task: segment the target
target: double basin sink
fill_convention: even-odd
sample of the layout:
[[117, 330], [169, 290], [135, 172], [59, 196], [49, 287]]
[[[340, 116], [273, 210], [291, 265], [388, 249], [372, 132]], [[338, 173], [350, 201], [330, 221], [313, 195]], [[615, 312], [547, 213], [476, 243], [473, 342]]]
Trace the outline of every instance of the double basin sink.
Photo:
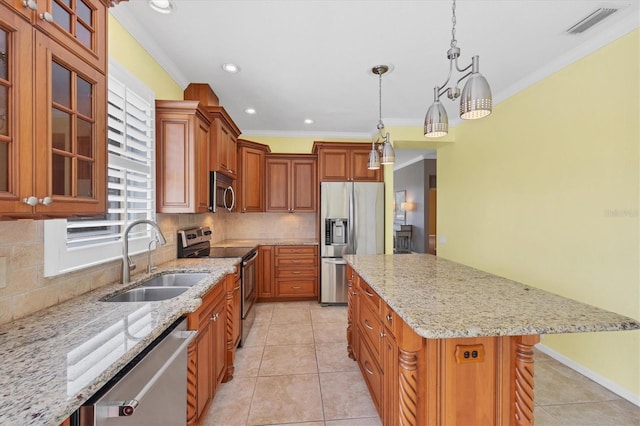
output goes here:
[[144, 281], [136, 287], [121, 293], [103, 298], [102, 301], [109, 302], [141, 302], [160, 301], [170, 299], [178, 296], [183, 293], [208, 276], [210, 274], [204, 273], [169, 273], [150, 278]]

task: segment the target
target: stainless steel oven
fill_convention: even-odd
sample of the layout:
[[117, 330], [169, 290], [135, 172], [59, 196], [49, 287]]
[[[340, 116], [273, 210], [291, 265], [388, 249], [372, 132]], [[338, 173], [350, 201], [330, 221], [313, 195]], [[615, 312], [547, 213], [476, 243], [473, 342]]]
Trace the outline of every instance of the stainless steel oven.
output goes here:
[[256, 246], [232, 247], [211, 247], [210, 242], [212, 233], [209, 227], [196, 227], [178, 231], [178, 258], [241, 258], [241, 293], [242, 327], [240, 346], [244, 343], [254, 321], [255, 315], [254, 305], [257, 299], [256, 277], [258, 252]]

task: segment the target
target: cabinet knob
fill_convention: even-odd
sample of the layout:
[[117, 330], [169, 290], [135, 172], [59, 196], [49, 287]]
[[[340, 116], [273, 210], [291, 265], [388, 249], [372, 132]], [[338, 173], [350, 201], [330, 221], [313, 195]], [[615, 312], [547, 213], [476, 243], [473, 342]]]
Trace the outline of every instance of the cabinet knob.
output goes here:
[[393, 321], [392, 320], [392, 316], [391, 314], [387, 314], [386, 316], [386, 320], [389, 322]]
[[45, 21], [50, 23], [54, 22], [53, 16], [48, 12], [44, 12], [40, 14], [40, 18]]
[[386, 334], [384, 332], [380, 332], [380, 337], [382, 338], [386, 337]]
[[51, 204], [52, 204], [53, 201], [51, 197], [46, 197], [39, 199], [39, 201], [38, 202], [43, 205], [48, 206]]
[[23, 198], [23, 202], [33, 207], [34, 205], [35, 207], [38, 203], [38, 199], [34, 196], [29, 196], [31, 197]]
[[32, 10], [37, 10], [37, 2], [34, 0], [23, 0], [22, 2], [23, 6]]

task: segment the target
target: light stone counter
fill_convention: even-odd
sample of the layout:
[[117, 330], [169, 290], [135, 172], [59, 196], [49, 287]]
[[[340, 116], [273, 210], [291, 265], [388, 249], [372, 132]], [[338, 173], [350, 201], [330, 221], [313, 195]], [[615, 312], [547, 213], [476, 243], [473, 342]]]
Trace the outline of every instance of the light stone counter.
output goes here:
[[[215, 285], [225, 282], [220, 279], [233, 271], [240, 258], [228, 259], [180, 259], [163, 264], [151, 276], [169, 272], [206, 272], [211, 275], [178, 297], [160, 302], [128, 302], [124, 303], [102, 302], [102, 298], [138, 285], [139, 281], [151, 275], [137, 274], [129, 285], [112, 284], [10, 323], [0, 326], [0, 425], [58, 425], [87, 400], [169, 326], [183, 315], [197, 309], [201, 303], [200, 297]], [[134, 340], [125, 325], [135, 321], [136, 328]]]
[[210, 243], [212, 247], [256, 247], [260, 245], [318, 245], [318, 241], [313, 239], [293, 238], [286, 238], [282, 239], [271, 239], [261, 240], [239, 239], [229, 239], [214, 243]]
[[353, 268], [408, 325], [420, 336], [432, 339], [485, 336], [506, 336], [585, 332], [631, 330], [640, 328], [640, 322], [627, 317], [563, 297], [463, 265], [427, 254], [403, 254], [399, 255], [348, 255], [344, 257]]

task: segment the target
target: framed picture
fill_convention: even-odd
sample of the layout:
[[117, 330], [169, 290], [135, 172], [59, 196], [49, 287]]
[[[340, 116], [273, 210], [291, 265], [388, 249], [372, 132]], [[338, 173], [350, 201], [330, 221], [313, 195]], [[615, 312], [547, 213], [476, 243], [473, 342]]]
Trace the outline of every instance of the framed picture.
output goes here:
[[406, 201], [406, 190], [399, 191], [395, 191], [394, 210], [394, 222], [400, 224], [405, 224], [406, 218], [406, 212], [401, 209], [402, 203]]

